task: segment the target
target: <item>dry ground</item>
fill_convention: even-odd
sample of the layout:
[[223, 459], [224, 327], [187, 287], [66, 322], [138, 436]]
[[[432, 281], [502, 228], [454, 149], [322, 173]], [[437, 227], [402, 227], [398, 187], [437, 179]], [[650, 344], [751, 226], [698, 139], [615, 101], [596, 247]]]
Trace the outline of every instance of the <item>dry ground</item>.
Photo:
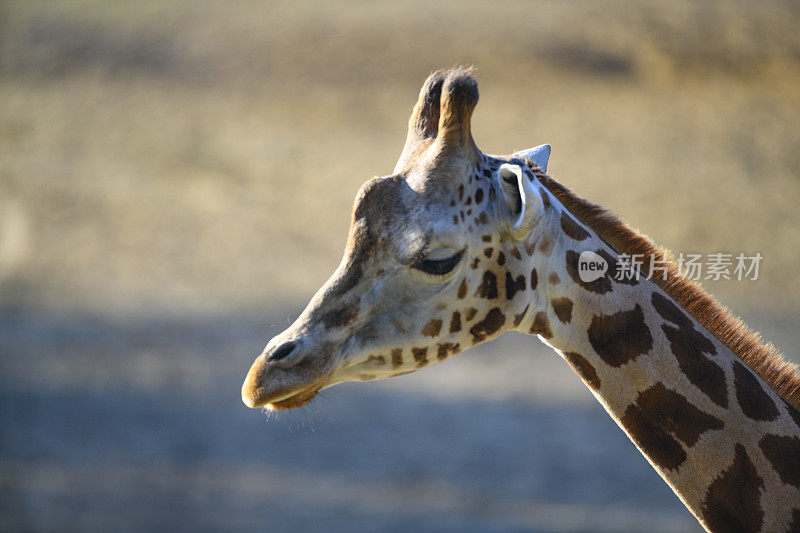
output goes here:
[[798, 360], [800, 304], [800, 7], [792, 1], [667, 2], [421, 2], [85, 1], [49, 2], [4, 0], [0, 10], [0, 529], [93, 530], [266, 530], [602, 531], [651, 530], [682, 531], [697, 527], [668, 489], [561, 362], [531, 339], [512, 337], [423, 372], [389, 381], [336, 387], [300, 415], [270, 422], [240, 405], [237, 389], [248, 365], [267, 339], [282, 328], [339, 262], [354, 194], [364, 179], [391, 171], [404, 139], [406, 121], [421, 82], [432, 69], [457, 64], [476, 65], [482, 96], [472, 127], [479, 146], [490, 154], [551, 142], [551, 174], [584, 196], [605, 205], [676, 252], [759, 252], [765, 257], [759, 282], [710, 282], [707, 287]]
[[723, 283], [711, 287], [726, 301], [765, 308], [800, 306], [800, 210], [800, 42], [798, 5], [791, 2], [650, 3], [604, 2], [510, 2], [487, 9], [483, 3], [353, 3], [323, 2], [298, 6], [291, 2], [87, 2], [7, 2], [3, 3], [0, 91], [0, 227], [3, 233], [0, 273], [4, 301], [98, 309], [187, 308], [202, 312], [303, 300], [331, 272], [341, 253], [353, 195], [364, 179], [390, 171], [402, 145], [406, 120], [422, 81], [431, 69], [454, 64], [475, 64], [483, 92], [473, 127], [478, 144], [490, 154], [545, 142], [553, 143], [552, 175], [585, 196], [611, 208], [664, 245], [685, 252], [762, 252], [764, 277], [756, 283]]

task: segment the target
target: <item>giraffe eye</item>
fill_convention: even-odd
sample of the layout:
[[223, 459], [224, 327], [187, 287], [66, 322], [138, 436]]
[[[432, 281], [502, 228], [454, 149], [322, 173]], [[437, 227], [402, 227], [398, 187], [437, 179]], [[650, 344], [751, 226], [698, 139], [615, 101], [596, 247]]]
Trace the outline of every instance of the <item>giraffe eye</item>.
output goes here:
[[444, 258], [438, 258], [436, 251], [425, 258], [413, 264], [412, 267], [416, 269], [432, 275], [442, 276], [451, 272], [459, 262], [463, 255], [464, 249], [455, 254]]

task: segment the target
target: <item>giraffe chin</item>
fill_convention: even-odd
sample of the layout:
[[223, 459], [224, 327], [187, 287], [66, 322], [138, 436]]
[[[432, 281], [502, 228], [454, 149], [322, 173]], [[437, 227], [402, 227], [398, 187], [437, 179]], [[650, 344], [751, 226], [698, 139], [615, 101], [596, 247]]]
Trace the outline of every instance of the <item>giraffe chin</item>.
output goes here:
[[266, 403], [264, 407], [270, 411], [285, 410], [296, 408], [305, 405], [314, 399], [320, 389], [318, 388], [311, 388], [279, 401]]

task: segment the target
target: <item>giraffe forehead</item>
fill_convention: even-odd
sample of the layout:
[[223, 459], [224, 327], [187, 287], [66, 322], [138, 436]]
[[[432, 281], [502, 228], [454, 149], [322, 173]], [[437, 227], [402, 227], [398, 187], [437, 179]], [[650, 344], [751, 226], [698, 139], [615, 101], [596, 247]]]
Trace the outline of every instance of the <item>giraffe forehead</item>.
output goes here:
[[449, 195], [453, 193], [458, 185], [467, 182], [474, 171], [473, 163], [462, 158], [458, 157], [443, 156], [437, 154], [436, 157], [420, 160], [417, 164], [410, 168], [406, 175], [409, 186], [420, 193], [431, 195]]
[[[510, 162], [523, 165], [522, 161], [513, 157], [488, 155], [482, 154], [480, 159], [476, 161], [449, 153], [434, 150], [427, 153], [412, 163], [404, 174], [410, 188], [431, 201], [436, 201], [449, 205], [453, 199], [457, 204], [466, 201], [474, 192], [481, 190], [480, 194], [485, 195], [493, 188], [493, 177], [502, 164]], [[473, 210], [479, 210], [474, 205]]]
[[397, 230], [396, 224], [406, 225], [410, 222], [414, 222], [418, 225], [428, 225], [433, 224], [442, 217], [445, 197], [442, 193], [441, 188], [420, 186], [403, 176], [391, 176], [371, 179], [364, 183], [357, 194], [353, 209], [353, 222], [362, 220], [373, 229], [383, 228]]
[[359, 191], [354, 202], [353, 213], [346, 249], [346, 256], [350, 259], [347, 263], [348, 267], [361, 267], [371, 260], [380, 262], [380, 257], [393, 256], [402, 263], [411, 262], [420, 251], [426, 248], [435, 236], [441, 234], [441, 221], [447, 219], [442, 212], [444, 208], [441, 202], [433, 195], [413, 190], [402, 176], [391, 176], [369, 179]]
[[412, 199], [413, 193], [405, 180], [398, 176], [375, 177], [364, 183], [356, 195], [353, 207], [352, 216], [353, 223], [361, 221], [369, 226], [373, 226], [406, 212], [409, 206], [413, 203]]
[[[438, 233], [437, 227], [446, 227], [450, 220], [453, 208], [459, 209], [461, 203], [475, 191], [480, 188], [481, 202], [489, 188], [487, 183], [472, 183], [476, 170], [472, 167], [444, 172], [440, 165], [431, 170], [419, 170], [407, 175], [380, 177], [371, 179], [364, 183], [355, 198], [352, 215], [352, 224], [361, 223], [366, 224], [373, 233], [383, 232], [400, 233], [411, 231], [422, 231], [433, 230]], [[479, 210], [476, 204], [475, 211]]]

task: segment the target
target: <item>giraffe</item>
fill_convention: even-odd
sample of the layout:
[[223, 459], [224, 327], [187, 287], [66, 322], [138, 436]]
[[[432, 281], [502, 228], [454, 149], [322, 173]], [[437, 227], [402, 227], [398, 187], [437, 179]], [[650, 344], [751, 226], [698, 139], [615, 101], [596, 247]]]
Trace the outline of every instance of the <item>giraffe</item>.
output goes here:
[[[436, 71], [425, 81], [410, 118], [406, 141], [393, 173], [368, 180], [356, 194], [345, 252], [339, 266], [290, 327], [270, 340], [249, 370], [242, 388], [243, 403], [252, 408], [289, 409], [310, 402], [320, 389], [345, 381], [381, 379], [417, 371], [512, 329], [535, 335], [562, 357], [707, 531], [800, 531], [800, 377], [798, 370], [693, 282], [683, 277], [672, 261], [661, 273], [645, 266], [642, 277], [620, 278], [614, 274], [624, 253], [671, 259], [668, 253], [600, 207], [578, 197], [546, 174], [551, 146], [544, 145], [507, 156], [484, 155], [471, 136], [470, 119], [478, 100], [478, 86], [471, 69]], [[608, 266], [590, 279], [580, 271], [580, 256], [587, 253]]]

